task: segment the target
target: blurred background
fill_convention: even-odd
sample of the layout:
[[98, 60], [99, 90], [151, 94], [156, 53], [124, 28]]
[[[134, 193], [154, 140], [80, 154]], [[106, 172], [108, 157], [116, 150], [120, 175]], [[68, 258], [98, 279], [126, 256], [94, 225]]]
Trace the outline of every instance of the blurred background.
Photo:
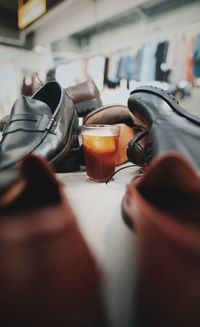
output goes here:
[[100, 90], [104, 104], [116, 102], [126, 104], [130, 93], [137, 85], [150, 84], [162, 87], [178, 97], [182, 105], [190, 111], [200, 115], [200, 108], [199, 104], [200, 92], [200, 0], [79, 0], [0, 0], [0, 117], [10, 112], [13, 103], [20, 94], [31, 95], [38, 89], [41, 83], [55, 79], [64, 87], [72, 85], [92, 77]]

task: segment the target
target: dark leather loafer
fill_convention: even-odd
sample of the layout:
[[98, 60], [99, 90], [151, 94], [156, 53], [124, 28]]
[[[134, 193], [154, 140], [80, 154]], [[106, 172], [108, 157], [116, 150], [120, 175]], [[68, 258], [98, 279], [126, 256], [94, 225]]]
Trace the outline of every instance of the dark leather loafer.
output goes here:
[[31, 97], [32, 98], [23, 96], [19, 97], [12, 108], [9, 120], [4, 128], [2, 140], [0, 144], [0, 154], [1, 158], [0, 165], [0, 174], [5, 172], [5, 170], [13, 167], [25, 156], [33, 152], [45, 158], [55, 167], [68, 152], [71, 146], [73, 135], [77, 133], [78, 125], [78, 117], [72, 101], [66, 94], [57, 82], [50, 82], [46, 84]]
[[[88, 80], [69, 87], [65, 89], [66, 94], [70, 97], [73, 102], [75, 106], [76, 111], [79, 117], [85, 117], [88, 113], [88, 115], [93, 112], [98, 108], [102, 106], [102, 102], [100, 98], [100, 94], [95, 82], [91, 79]], [[77, 141], [75, 136], [75, 140], [73, 143], [72, 148], [67, 154], [56, 166], [56, 172], [61, 173], [68, 172], [72, 172], [80, 170], [80, 167], [85, 165], [84, 162], [84, 158], [83, 154], [82, 147]], [[130, 111], [129, 114], [130, 116]]]
[[[133, 115], [142, 121], [146, 126], [144, 132], [139, 135], [139, 138], [137, 142], [138, 135], [136, 135], [136, 139], [132, 144], [132, 153], [134, 154], [135, 149], [142, 153], [143, 163], [147, 163], [156, 156], [167, 151], [175, 151], [180, 153], [190, 160], [196, 167], [200, 168], [200, 151], [198, 151], [200, 143], [200, 118], [190, 113], [184, 109], [177, 103], [176, 99], [161, 89], [148, 86], [143, 86], [134, 90], [131, 94], [128, 100], [128, 106]], [[141, 144], [143, 135], [145, 138], [145, 144]], [[129, 157], [130, 159], [131, 150], [129, 146]], [[133, 154], [131, 161], [135, 162]]]
[[[86, 81], [69, 87], [65, 89], [65, 91], [68, 96], [73, 102], [75, 106], [75, 108], [79, 117], [83, 117], [84, 116], [93, 110], [98, 108], [102, 106], [102, 102], [100, 97], [100, 93], [95, 83], [92, 79], [90, 79]], [[0, 119], [0, 133], [4, 128], [6, 124], [9, 120], [10, 115], [6, 115]]]

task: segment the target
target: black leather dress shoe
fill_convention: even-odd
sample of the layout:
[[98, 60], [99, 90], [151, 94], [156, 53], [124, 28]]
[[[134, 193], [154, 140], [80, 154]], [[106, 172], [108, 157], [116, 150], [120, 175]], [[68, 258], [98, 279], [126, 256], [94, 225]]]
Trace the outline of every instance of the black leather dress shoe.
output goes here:
[[[75, 108], [79, 117], [83, 117], [95, 109], [102, 107], [102, 101], [100, 97], [100, 93], [95, 83], [92, 79], [90, 79], [80, 83], [73, 85], [65, 89], [64, 90], [67, 95], [73, 102], [75, 106]], [[9, 120], [10, 115], [6, 115], [0, 119], [0, 132], [2, 132], [5, 126]]]
[[[31, 97], [22, 96], [17, 99], [11, 111], [10, 117], [3, 131], [3, 136], [0, 145], [0, 188], [6, 186], [6, 175], [11, 175], [6, 170], [14, 169], [17, 163], [27, 155], [33, 152], [45, 158], [56, 168], [56, 166], [68, 152], [70, 150], [73, 137], [76, 137], [78, 126], [78, 117], [72, 101], [66, 94], [57, 82], [53, 81], [46, 84]], [[2, 174], [4, 174], [4, 178], [1, 179]]]
[[[131, 94], [128, 100], [128, 108], [137, 118], [141, 120], [146, 127], [143, 132], [136, 136], [135, 141], [130, 143], [128, 148], [129, 160], [135, 162], [134, 154], [139, 151], [142, 153], [143, 163], [147, 163], [156, 156], [167, 151], [175, 151], [180, 153], [190, 160], [196, 167], [200, 169], [200, 154], [199, 150], [200, 140], [200, 117], [194, 115], [182, 108], [178, 103], [175, 98], [171, 96], [166, 92], [155, 87], [147, 86], [143, 86], [134, 90]], [[144, 142], [142, 144], [142, 138]], [[131, 158], [131, 152], [133, 155]]]

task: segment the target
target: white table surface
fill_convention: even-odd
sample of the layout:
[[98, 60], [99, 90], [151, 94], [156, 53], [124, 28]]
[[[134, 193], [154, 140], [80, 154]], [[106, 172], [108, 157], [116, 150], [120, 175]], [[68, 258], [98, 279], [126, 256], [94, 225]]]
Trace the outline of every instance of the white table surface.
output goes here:
[[[138, 167], [131, 167], [118, 172], [115, 176], [113, 181], [107, 184], [103, 183], [97, 183], [88, 181], [85, 172], [58, 174], [59, 179], [64, 183], [66, 194], [76, 215], [81, 230], [102, 271], [103, 277], [103, 295], [106, 308], [112, 327], [126, 327], [133, 326], [134, 298], [134, 292], [136, 284], [136, 255], [137, 257], [136, 249], [137, 239], [135, 233], [129, 229], [122, 220], [121, 211], [121, 202], [128, 182], [138, 173]], [[123, 165], [130, 165], [130, 162]]]

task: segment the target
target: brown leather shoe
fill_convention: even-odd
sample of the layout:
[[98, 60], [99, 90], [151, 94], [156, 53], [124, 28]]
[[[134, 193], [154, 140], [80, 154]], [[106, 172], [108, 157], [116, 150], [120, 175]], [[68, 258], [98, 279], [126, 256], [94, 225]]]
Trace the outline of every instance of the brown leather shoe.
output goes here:
[[25, 159], [21, 167], [22, 177], [8, 192], [0, 197], [0, 308], [1, 326], [7, 327], [14, 326], [64, 327], [68, 326], [81, 327], [105, 326], [100, 299], [100, 276], [95, 262], [77, 225], [75, 217], [64, 193], [63, 186], [57, 181], [48, 164], [44, 160], [34, 156], [30, 156]]
[[87, 125], [90, 124], [113, 124], [122, 123], [134, 128], [139, 129], [137, 128], [141, 126], [141, 121], [136, 118], [129, 110], [128, 107], [120, 104], [111, 104], [100, 107], [94, 110], [90, 113], [85, 116], [83, 120], [83, 124]]
[[127, 187], [127, 190], [123, 200], [123, 210], [132, 222], [136, 231], [138, 236], [141, 271], [141, 301], [143, 305], [143, 317], [145, 316], [142, 326], [190, 326], [195, 327], [200, 326], [200, 312], [199, 308], [200, 300], [200, 191], [200, 179], [197, 173], [188, 161], [181, 155], [174, 152], [169, 152], [154, 160], [142, 177], [134, 179]]
[[119, 124], [121, 128], [120, 129], [120, 134], [118, 150], [117, 155], [117, 159], [116, 164], [119, 165], [127, 161], [128, 160], [127, 155], [127, 146], [130, 140], [134, 137], [136, 132], [140, 129], [140, 125], [138, 120], [132, 115], [126, 106], [119, 104], [110, 104], [112, 105], [107, 105], [97, 109], [93, 111], [84, 117], [83, 122], [84, 125], [97, 124]]
[[92, 79], [90, 79], [86, 81], [69, 87], [64, 90], [74, 103], [79, 117], [85, 116], [85, 115], [93, 110], [102, 106], [102, 102], [100, 98], [100, 93], [95, 83]]

